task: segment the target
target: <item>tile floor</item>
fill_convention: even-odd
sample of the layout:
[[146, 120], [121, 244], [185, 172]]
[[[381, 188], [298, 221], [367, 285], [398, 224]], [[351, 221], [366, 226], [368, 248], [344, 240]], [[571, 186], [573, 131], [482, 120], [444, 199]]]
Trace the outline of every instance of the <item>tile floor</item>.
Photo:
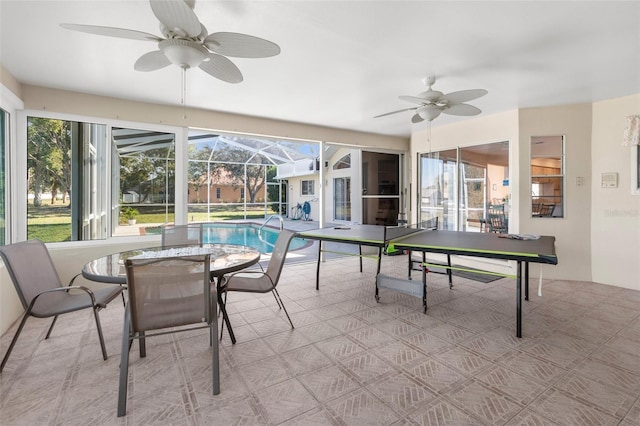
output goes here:
[[[210, 354], [206, 331], [173, 334], [147, 339], [147, 357], [140, 360], [136, 343], [132, 350], [127, 417], [116, 418], [118, 373], [123, 305], [114, 301], [101, 314], [109, 355], [107, 362], [101, 359], [96, 331], [88, 311], [61, 317], [50, 340], [43, 340], [49, 320], [30, 319], [0, 379], [0, 423], [4, 425], [296, 425], [640, 425], [640, 292], [586, 282], [545, 281], [542, 295], [524, 303], [523, 339], [515, 338], [515, 281], [503, 279], [486, 284], [455, 277], [453, 290], [449, 290], [443, 275], [429, 275], [429, 313], [422, 314], [420, 299], [382, 289], [380, 304], [373, 299], [374, 262], [365, 262], [365, 273], [358, 273], [357, 258], [330, 259], [322, 266], [320, 292], [314, 289], [315, 264], [301, 263], [286, 265], [279, 289], [296, 327], [293, 331], [271, 295], [230, 294], [228, 306], [238, 343], [232, 346], [226, 334], [221, 347], [221, 395], [211, 395]], [[383, 273], [404, 278], [406, 256], [384, 257]], [[0, 338], [3, 355], [16, 327]]]

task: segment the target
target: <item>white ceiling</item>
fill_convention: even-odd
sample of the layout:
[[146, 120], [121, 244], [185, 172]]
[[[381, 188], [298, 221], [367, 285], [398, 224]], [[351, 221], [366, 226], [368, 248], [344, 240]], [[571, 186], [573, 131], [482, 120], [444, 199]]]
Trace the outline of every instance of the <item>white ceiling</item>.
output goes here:
[[[519, 108], [590, 102], [640, 93], [640, 1], [579, 1], [309, 1], [228, 1], [196, 0], [195, 12], [209, 32], [232, 31], [254, 35], [277, 43], [282, 49], [281, 55], [263, 59], [232, 59], [245, 76], [241, 84], [223, 83], [198, 69], [188, 70], [186, 104], [192, 107], [383, 134], [407, 136], [426, 124], [411, 125], [411, 111], [374, 119], [375, 115], [414, 106], [398, 99], [398, 95], [415, 95], [426, 89], [421, 81], [428, 73], [438, 76], [434, 89], [445, 93], [468, 89], [485, 88], [489, 94], [472, 102], [486, 115]], [[99, 36], [65, 30], [59, 23], [75, 23], [133, 29], [161, 36], [157, 21], [147, 1], [94, 0], [90, 1], [0, 1], [0, 58], [2, 65], [22, 83], [179, 106], [181, 99], [181, 71], [176, 65], [148, 73], [134, 71], [133, 64], [142, 54], [157, 49], [156, 43]], [[433, 122], [434, 127], [471, 118], [442, 115]]]

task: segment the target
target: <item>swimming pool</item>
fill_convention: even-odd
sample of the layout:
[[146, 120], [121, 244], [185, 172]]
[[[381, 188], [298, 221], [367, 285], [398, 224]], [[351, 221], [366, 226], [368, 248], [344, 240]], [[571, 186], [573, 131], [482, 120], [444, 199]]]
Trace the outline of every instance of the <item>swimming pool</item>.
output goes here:
[[[260, 226], [255, 224], [248, 223], [238, 224], [216, 223], [205, 223], [203, 229], [203, 243], [213, 244], [218, 243], [243, 245], [255, 248], [264, 253], [272, 253], [273, 247], [260, 240], [258, 233]], [[272, 228], [264, 227], [262, 230], [262, 235], [264, 240], [271, 244], [275, 244], [279, 234], [278, 230]], [[291, 242], [289, 250], [291, 251], [299, 249], [307, 245], [307, 241], [295, 238]]]
[[[228, 223], [217, 222], [213, 223], [205, 223], [203, 227], [203, 243], [212, 244], [218, 243], [244, 245], [258, 249], [262, 253], [271, 253], [273, 249], [272, 245], [267, 244], [259, 239], [258, 232], [261, 225], [253, 223]], [[280, 230], [268, 227], [264, 227], [262, 231], [263, 238], [270, 244], [275, 244]], [[307, 246], [311, 243], [305, 239], [294, 238], [290, 244], [289, 251], [293, 251]], [[146, 234], [161, 234], [162, 230], [160, 226], [155, 227], [146, 227]]]
[[[205, 223], [203, 230], [203, 243], [213, 244], [218, 243], [243, 245], [256, 248], [263, 253], [272, 253], [273, 247], [261, 241], [258, 235], [259, 225], [248, 223], [239, 224], [215, 223]], [[277, 229], [265, 227], [262, 230], [263, 239], [272, 244], [276, 242], [279, 232]], [[302, 239], [294, 238], [290, 245], [289, 251], [296, 250], [306, 246], [308, 242]]]

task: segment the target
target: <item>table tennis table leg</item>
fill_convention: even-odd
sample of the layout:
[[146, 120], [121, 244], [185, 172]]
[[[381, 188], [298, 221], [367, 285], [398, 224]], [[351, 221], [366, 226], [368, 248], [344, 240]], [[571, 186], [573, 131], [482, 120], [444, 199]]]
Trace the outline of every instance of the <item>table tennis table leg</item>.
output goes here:
[[363, 271], [362, 253], [362, 245], [358, 245], [359, 249], [359, 259], [360, 273], [364, 272]]
[[[381, 260], [383, 248], [381, 245], [378, 249], [377, 268], [376, 272], [375, 285], [375, 298], [378, 303], [379, 301], [379, 295], [378, 282], [377, 278], [380, 273], [381, 267]], [[362, 257], [359, 258], [362, 259]]]
[[517, 309], [516, 330], [516, 334], [518, 338], [522, 338], [522, 312], [521, 308], [522, 300], [521, 296], [522, 284], [522, 261], [518, 260], [517, 263], [517, 281], [516, 285]]
[[[422, 266], [422, 273], [423, 295], [423, 313], [426, 314], [427, 310], [427, 281], [426, 283], [427, 275], [427, 268], [424, 266]], [[425, 253], [424, 251], [423, 254], [423, 264], [426, 262]]]
[[316, 290], [319, 290], [319, 285], [320, 267], [322, 252], [322, 240], [318, 240], [318, 248], [319, 246], [318, 253], [317, 265], [316, 274]]
[[525, 262], [525, 294], [524, 299], [528, 301], [529, 299], [529, 262]]

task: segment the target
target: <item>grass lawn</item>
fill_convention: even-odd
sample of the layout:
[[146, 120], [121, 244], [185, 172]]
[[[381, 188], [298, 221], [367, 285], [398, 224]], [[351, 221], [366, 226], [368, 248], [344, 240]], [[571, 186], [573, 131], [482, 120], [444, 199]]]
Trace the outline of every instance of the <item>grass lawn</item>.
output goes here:
[[[71, 240], [71, 212], [68, 204], [49, 204], [48, 199], [41, 207], [34, 207], [32, 202], [28, 204], [27, 213], [27, 239], [39, 239], [45, 242], [62, 242]], [[244, 219], [244, 213], [241, 206], [212, 206], [208, 215], [205, 206], [189, 206], [188, 218], [189, 222], [207, 222]], [[174, 219], [173, 210], [166, 214], [165, 206], [138, 205], [134, 206], [140, 212], [136, 219], [138, 224], [156, 224], [172, 223]], [[247, 209], [247, 219], [265, 218], [264, 207], [252, 207]], [[267, 216], [274, 213], [269, 210]], [[170, 206], [171, 211], [174, 206]], [[127, 223], [123, 220], [122, 224]]]

